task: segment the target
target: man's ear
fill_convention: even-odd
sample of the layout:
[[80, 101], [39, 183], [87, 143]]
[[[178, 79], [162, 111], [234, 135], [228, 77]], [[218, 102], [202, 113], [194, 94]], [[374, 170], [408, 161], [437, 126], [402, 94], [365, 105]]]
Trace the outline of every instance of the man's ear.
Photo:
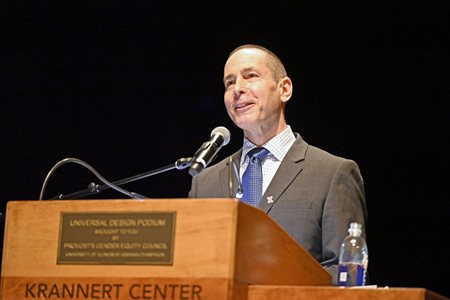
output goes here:
[[292, 82], [290, 78], [286, 76], [287, 77], [282, 78], [279, 83], [279, 87], [280, 91], [281, 99], [282, 102], [286, 102], [291, 98], [293, 91], [293, 86]]

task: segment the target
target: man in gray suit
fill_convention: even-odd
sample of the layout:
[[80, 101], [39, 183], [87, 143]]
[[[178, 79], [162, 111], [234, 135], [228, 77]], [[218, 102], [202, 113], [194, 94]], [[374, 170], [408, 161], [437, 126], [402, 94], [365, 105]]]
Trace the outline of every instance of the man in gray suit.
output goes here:
[[[229, 186], [229, 172], [233, 162], [238, 166], [241, 179], [246, 181], [245, 172], [252, 159], [248, 154], [255, 148], [264, 148], [267, 153], [261, 157], [262, 187], [255, 205], [263, 210], [308, 251], [330, 272], [333, 278], [333, 283], [337, 284], [337, 272], [340, 244], [347, 234], [347, 230], [351, 222], [357, 222], [365, 226], [367, 215], [363, 182], [358, 166], [355, 162], [333, 155], [306, 143], [299, 134], [292, 131], [285, 119], [285, 105], [292, 95], [293, 86], [280, 59], [272, 51], [257, 45], [243, 45], [232, 51], [224, 67], [224, 102], [229, 116], [237, 126], [243, 130], [244, 136], [243, 147], [229, 158], [205, 169], [202, 173], [193, 177], [191, 190], [188, 196], [197, 198], [210, 197], [230, 197]], [[244, 199], [249, 198], [244, 187]]]

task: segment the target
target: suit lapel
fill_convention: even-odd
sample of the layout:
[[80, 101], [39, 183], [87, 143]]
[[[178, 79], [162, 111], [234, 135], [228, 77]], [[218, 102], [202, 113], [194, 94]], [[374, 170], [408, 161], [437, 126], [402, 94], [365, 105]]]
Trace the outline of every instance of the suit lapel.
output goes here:
[[301, 137], [299, 134], [296, 134], [297, 137], [295, 142], [290, 149], [281, 163], [272, 181], [269, 185], [266, 191], [262, 197], [259, 206], [259, 208], [263, 210], [267, 213], [302, 170], [306, 152], [308, 145]]

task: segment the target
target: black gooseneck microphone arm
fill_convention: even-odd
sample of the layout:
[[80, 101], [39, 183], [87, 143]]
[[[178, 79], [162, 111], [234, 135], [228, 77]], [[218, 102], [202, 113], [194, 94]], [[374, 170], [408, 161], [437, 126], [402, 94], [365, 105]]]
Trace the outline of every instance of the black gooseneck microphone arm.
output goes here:
[[93, 167], [81, 160], [74, 158], [67, 158], [62, 160], [55, 165], [46, 176], [40, 194], [39, 200], [43, 200], [45, 189], [49, 179], [54, 172], [62, 165], [66, 163], [77, 163], [89, 169], [98, 179], [104, 183], [103, 185], [98, 185], [94, 183], [89, 183], [88, 188], [66, 195], [61, 194], [49, 199], [51, 200], [60, 199], [58, 200], [69, 199], [77, 199], [82, 197], [99, 193], [104, 190], [111, 188], [116, 190], [123, 194], [135, 199], [144, 199], [148, 197], [132, 192], [127, 191], [119, 187], [121, 185], [155, 175], [174, 169], [182, 170], [191, 166], [192, 158], [188, 157], [189, 158], [180, 158], [175, 163], [143, 173], [112, 182], [108, 181], [99, 174]]
[[[220, 125], [213, 130], [209, 141], [204, 143], [195, 154], [194, 157], [180, 158], [173, 164], [147, 172], [113, 182], [110, 182], [104, 178], [91, 166], [82, 160], [75, 158], [67, 158], [60, 161], [54, 165], [45, 178], [40, 194], [39, 201], [43, 200], [45, 189], [50, 178], [57, 168], [66, 163], [74, 163], [79, 164], [90, 170], [96, 177], [104, 183], [104, 185], [98, 185], [94, 183], [90, 183], [86, 189], [66, 195], [61, 194], [58, 196], [51, 198], [51, 200], [60, 199], [76, 199], [81, 197], [98, 193], [106, 189], [111, 188], [134, 199], [144, 199], [148, 197], [132, 192], [130, 192], [119, 187], [120, 185], [158, 174], [171, 170], [176, 168], [180, 170], [190, 167], [189, 173], [193, 176], [197, 175], [213, 161], [217, 157], [217, 153], [223, 146], [228, 144], [230, 140], [230, 133], [228, 129]], [[243, 190], [240, 187], [239, 191]]]

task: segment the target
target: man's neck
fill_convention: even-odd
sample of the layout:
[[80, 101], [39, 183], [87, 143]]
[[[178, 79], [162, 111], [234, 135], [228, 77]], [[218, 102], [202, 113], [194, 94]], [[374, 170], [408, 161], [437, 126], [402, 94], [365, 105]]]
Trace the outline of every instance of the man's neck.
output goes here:
[[275, 128], [273, 128], [269, 130], [262, 128], [258, 130], [254, 130], [250, 131], [248, 130], [244, 130], [244, 137], [250, 141], [257, 146], [261, 146], [263, 145], [283, 131], [287, 127], [287, 123], [284, 123], [279, 126]]

